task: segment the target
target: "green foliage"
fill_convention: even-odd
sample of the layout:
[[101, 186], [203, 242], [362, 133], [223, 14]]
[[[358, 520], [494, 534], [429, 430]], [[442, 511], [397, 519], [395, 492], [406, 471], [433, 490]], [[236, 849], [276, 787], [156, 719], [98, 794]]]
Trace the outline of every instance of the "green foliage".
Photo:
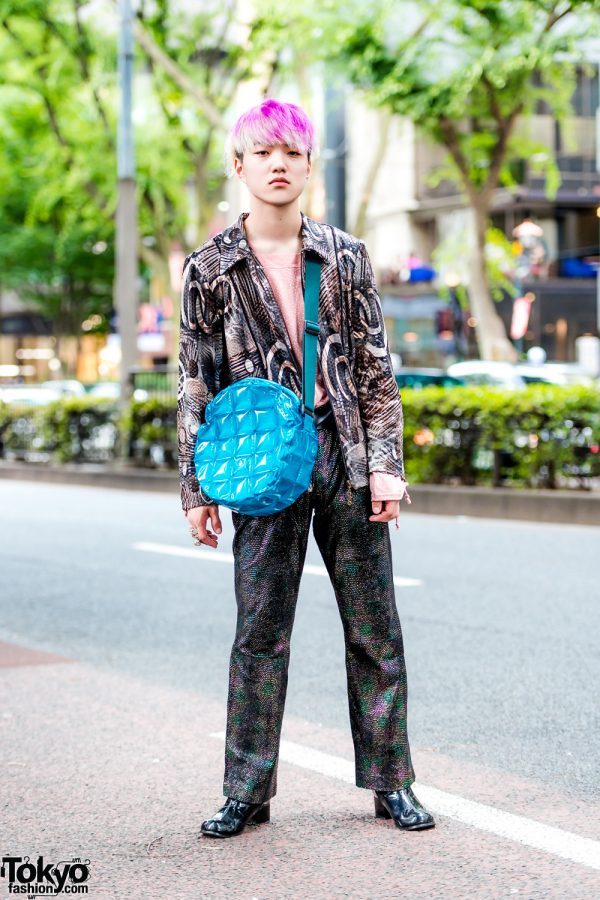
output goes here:
[[597, 388], [531, 385], [522, 390], [498, 390], [480, 386], [447, 389], [435, 388], [402, 392], [405, 417], [405, 461], [409, 480], [437, 483], [451, 481], [467, 484], [501, 482], [528, 487], [557, 487], [559, 476], [576, 479], [583, 484], [600, 474], [600, 393]]
[[129, 450], [130, 457], [136, 460], [138, 464], [147, 466], [162, 465], [173, 467], [177, 465], [176, 424], [176, 401], [156, 398], [150, 398], [143, 401], [132, 400], [120, 421], [122, 438]]
[[[105, 332], [112, 305], [117, 177], [116, 141], [119, 98], [117, 76], [118, 4], [95, 4], [85, 0], [0, 0], [0, 234], [0, 270], [3, 287], [11, 287], [54, 322], [56, 334], [81, 334], [81, 323], [93, 313], [102, 317]], [[236, 19], [236, 5], [207, 0], [196, 13], [166, 0], [157, 3], [138, 5], [138, 21], [148, 41], [135, 40], [134, 129], [140, 235], [139, 251], [148, 287], [151, 275], [164, 293], [170, 292], [167, 262], [174, 242], [188, 249], [205, 239], [217, 203], [223, 199], [224, 174], [222, 148], [227, 125], [225, 119], [240, 82], [250, 77], [258, 55], [246, 43], [244, 29]], [[208, 119], [201, 97], [215, 112], [216, 122]], [[190, 230], [190, 200], [195, 212]]]
[[[57, 334], [80, 334], [82, 322], [92, 313], [104, 316], [104, 329], [112, 303], [112, 285], [114, 276], [113, 235], [114, 180], [110, 164], [113, 125], [108, 104], [98, 101], [107, 121], [103, 122], [94, 102], [93, 90], [102, 88], [102, 73], [96, 70], [100, 59], [106, 68], [115, 63], [110, 41], [96, 41], [93, 52], [84, 36], [78, 37], [65, 3], [4, 3], [0, 35], [1, 80], [0, 95], [0, 124], [4, 138], [0, 146], [0, 230], [4, 236], [0, 249], [0, 267], [3, 285], [14, 288], [24, 300], [34, 301], [42, 313], [55, 322]], [[87, 80], [82, 77], [82, 66], [90, 74]]]
[[[533, 144], [524, 137], [510, 136], [518, 114], [531, 115], [543, 101], [561, 122], [569, 115], [578, 64], [585, 66], [584, 53], [591, 37], [599, 33], [599, 0], [566, 0], [562, 3], [518, 0], [489, 3], [467, 0], [444, 0], [434, 5], [427, 0], [417, 0], [408, 5], [386, 0], [369, 4], [332, 2], [282, 6], [270, 0], [257, 4], [262, 13], [260, 38], [276, 51], [290, 44], [296, 51], [338, 69], [363, 95], [367, 103], [407, 117], [435, 142], [449, 150], [444, 176], [450, 175], [469, 193], [512, 183], [510, 161], [527, 157]], [[549, 194], [556, 190], [557, 168], [540, 157], [539, 166], [546, 172]]]
[[[414, 482], [475, 484], [504, 484], [517, 487], [558, 487], [570, 480], [584, 487], [600, 475], [600, 392], [598, 388], [531, 385], [522, 390], [507, 391], [485, 387], [429, 388], [402, 391], [404, 414], [404, 451], [408, 481]], [[5, 456], [40, 461], [73, 462], [113, 460], [122, 448], [140, 466], [175, 468], [177, 464], [176, 400], [152, 398], [145, 401], [132, 401], [120, 418], [111, 402], [86, 398], [60, 400], [45, 407], [16, 409], [0, 403], [0, 434]]]
[[36, 407], [0, 404], [0, 434], [5, 455], [36, 461], [52, 460], [58, 463], [92, 461], [103, 462], [113, 458], [119, 452], [117, 414], [113, 403], [103, 398], [71, 397], [58, 400], [41, 407]]
[[[463, 224], [459, 228], [449, 229], [432, 253], [432, 264], [439, 274], [441, 286], [438, 294], [447, 301], [451, 295], [445, 283], [445, 277], [451, 273], [461, 279], [456, 291], [462, 307], [466, 309], [469, 305], [469, 298], [465, 286], [469, 280], [469, 258], [472, 251], [473, 234]], [[500, 229], [490, 226], [486, 231], [486, 248], [485, 258], [488, 281], [492, 297], [499, 302], [505, 294], [517, 296], [518, 290], [509, 276], [515, 265], [511, 243]]]
[[73, 397], [55, 401], [42, 408], [39, 419], [40, 425], [39, 433], [45, 448], [51, 452], [53, 458], [59, 462], [78, 462], [91, 459], [104, 460], [112, 457], [116, 447], [118, 431], [115, 419], [115, 408], [111, 401], [101, 398]]

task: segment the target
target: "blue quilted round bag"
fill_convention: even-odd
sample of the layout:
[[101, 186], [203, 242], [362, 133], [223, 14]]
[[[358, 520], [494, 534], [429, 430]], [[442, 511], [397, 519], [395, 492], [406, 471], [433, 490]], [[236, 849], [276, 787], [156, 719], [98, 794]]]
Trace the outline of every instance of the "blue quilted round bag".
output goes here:
[[317, 431], [312, 417], [302, 412], [300, 399], [288, 388], [260, 378], [248, 377], [231, 385], [219, 393], [207, 407], [205, 423], [199, 427], [195, 452], [196, 473], [203, 490], [215, 502], [240, 512], [255, 515], [266, 515], [279, 511], [294, 502], [309, 485], [318, 447]]
[[199, 426], [194, 453], [196, 475], [204, 493], [213, 501], [241, 513], [259, 516], [278, 512], [290, 505], [309, 487], [318, 448], [318, 436], [313, 417], [314, 387], [316, 372], [320, 262], [306, 259], [305, 326], [303, 341], [303, 379], [302, 400], [289, 388], [262, 378], [246, 377], [224, 388], [206, 407], [204, 423]]

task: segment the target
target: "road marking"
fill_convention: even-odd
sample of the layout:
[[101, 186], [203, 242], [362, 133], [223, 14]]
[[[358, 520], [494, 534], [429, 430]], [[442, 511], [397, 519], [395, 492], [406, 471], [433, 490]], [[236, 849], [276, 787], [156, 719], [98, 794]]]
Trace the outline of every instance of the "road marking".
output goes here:
[[[469, 800], [447, 792], [415, 782], [413, 787], [420, 800], [433, 811], [473, 827], [600, 871], [600, 842], [521, 816], [509, 813], [488, 805]], [[279, 758], [296, 766], [355, 785], [355, 767], [353, 762], [288, 740], [281, 740]], [[210, 733], [210, 737], [225, 741], [225, 731]]]
[[[132, 545], [133, 549], [145, 552], [160, 553], [175, 556], [206, 560], [213, 562], [233, 564], [234, 560], [233, 554], [220, 551], [186, 548], [175, 545], [170, 545], [147, 542], [137, 542]], [[398, 587], [409, 587], [422, 586], [422, 580], [398, 576], [394, 576], [394, 585]], [[329, 577], [324, 565], [304, 564], [303, 572], [309, 574]]]

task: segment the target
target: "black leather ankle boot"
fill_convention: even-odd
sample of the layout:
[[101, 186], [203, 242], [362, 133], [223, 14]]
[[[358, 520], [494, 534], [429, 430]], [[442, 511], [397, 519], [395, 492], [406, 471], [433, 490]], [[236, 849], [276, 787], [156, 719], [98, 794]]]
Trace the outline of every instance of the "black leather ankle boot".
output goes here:
[[250, 803], [228, 797], [222, 808], [211, 818], [204, 821], [201, 826], [201, 833], [208, 836], [217, 837], [229, 837], [240, 833], [246, 825], [260, 824], [270, 821], [270, 802]]
[[393, 819], [395, 823], [399, 828], [407, 830], [420, 830], [435, 827], [435, 822], [432, 815], [419, 803], [410, 786], [404, 789], [388, 792], [374, 791], [375, 816], [379, 818]]

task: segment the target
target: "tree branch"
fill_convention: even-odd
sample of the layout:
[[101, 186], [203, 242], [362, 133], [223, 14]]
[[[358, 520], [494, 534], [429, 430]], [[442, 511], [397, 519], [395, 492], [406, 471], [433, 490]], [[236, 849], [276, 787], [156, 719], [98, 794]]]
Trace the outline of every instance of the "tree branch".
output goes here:
[[492, 84], [484, 71], [481, 76], [481, 80], [486, 90], [488, 96], [493, 117], [500, 127], [503, 127], [505, 119], [502, 114], [499, 103]]
[[516, 120], [524, 108], [524, 103], [522, 100], [503, 121], [503, 125], [499, 129], [499, 136], [493, 150], [490, 162], [489, 171], [484, 186], [484, 192], [488, 194], [497, 187], [500, 172], [506, 153], [508, 141]]
[[570, 2], [561, 12], [557, 12], [555, 8], [549, 16], [544, 28], [544, 32], [548, 32], [553, 28], [555, 24], [568, 14], [574, 10]]
[[458, 136], [458, 132], [452, 120], [445, 116], [440, 116], [439, 120], [439, 124], [445, 144], [462, 176], [465, 187], [470, 190], [471, 186], [471, 182], [468, 163], [463, 153]]
[[89, 47], [89, 41], [83, 25], [80, 18], [81, 4], [80, 0], [73, 0], [74, 6], [74, 14], [75, 22], [81, 48], [83, 52], [81, 57], [77, 56], [81, 61], [82, 71], [84, 76], [91, 88], [92, 94], [97, 111], [102, 121], [105, 133], [112, 149], [114, 149], [114, 139], [112, 130], [110, 126], [106, 112], [102, 103], [96, 87], [92, 82], [91, 74], [89, 70], [88, 61], [89, 56], [84, 49]]
[[360, 196], [360, 200], [353, 229], [353, 233], [359, 238], [363, 236], [366, 226], [366, 218], [369, 204], [375, 183], [388, 146], [388, 140], [393, 115], [389, 112], [384, 112], [383, 119], [378, 135], [375, 150], [368, 167]]
[[82, 77], [82, 81], [89, 85], [96, 109], [102, 122], [104, 133], [110, 146], [114, 151], [114, 141], [106, 113], [96, 88], [93, 84], [88, 64], [89, 54], [86, 49], [90, 45], [79, 18], [79, 11], [81, 7], [79, 0], [73, 0], [74, 6], [74, 18], [78, 39], [78, 46], [73, 47], [66, 36], [53, 20], [46, 15], [41, 15], [40, 20], [58, 39], [75, 59], [79, 67]]
[[166, 72], [184, 92], [190, 95], [198, 104], [205, 114], [210, 123], [222, 131], [227, 131], [227, 126], [220, 112], [209, 98], [192, 80], [171, 57], [162, 50], [143, 26], [138, 18], [134, 22], [135, 36], [139, 44], [150, 58]]
[[[47, 114], [51, 129], [61, 147], [67, 151], [67, 157], [65, 161], [67, 169], [74, 168], [76, 164], [72, 146], [63, 133], [59, 123], [55, 108], [45, 86], [48, 66], [35, 64], [36, 56], [27, 46], [9, 24], [7, 19], [3, 19], [1, 24], [26, 58], [34, 61], [34, 71], [39, 77], [41, 83], [35, 87], [28, 83], [28, 88], [36, 91], [42, 99]], [[95, 183], [89, 179], [82, 184], [90, 197], [96, 203], [100, 209], [105, 210], [108, 204], [106, 198], [103, 198]]]

